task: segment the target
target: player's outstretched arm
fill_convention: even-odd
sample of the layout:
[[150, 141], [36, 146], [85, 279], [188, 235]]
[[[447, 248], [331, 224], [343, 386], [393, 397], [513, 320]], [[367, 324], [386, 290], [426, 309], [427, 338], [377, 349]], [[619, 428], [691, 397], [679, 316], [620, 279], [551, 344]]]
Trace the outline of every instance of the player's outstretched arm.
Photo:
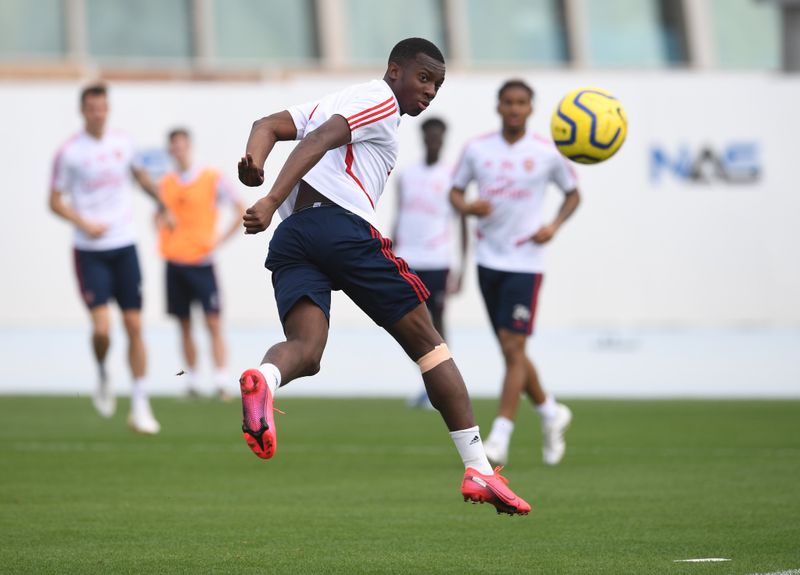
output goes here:
[[466, 271], [466, 265], [468, 249], [469, 245], [468, 230], [466, 215], [460, 213], [459, 218], [459, 268], [448, 288], [449, 293], [457, 293], [461, 291], [464, 275]]
[[276, 142], [294, 140], [297, 135], [297, 130], [290, 113], [285, 110], [257, 120], [253, 123], [246, 147], [246, 154], [240, 161], [238, 167], [239, 178], [242, 183], [251, 187], [260, 186], [264, 180], [264, 165]]
[[323, 156], [328, 151], [350, 143], [351, 135], [349, 124], [343, 116], [335, 114], [316, 129], [306, 135], [288, 157], [269, 193], [247, 209], [243, 219], [246, 234], [255, 234], [267, 229], [275, 212], [286, 199], [299, 181]]

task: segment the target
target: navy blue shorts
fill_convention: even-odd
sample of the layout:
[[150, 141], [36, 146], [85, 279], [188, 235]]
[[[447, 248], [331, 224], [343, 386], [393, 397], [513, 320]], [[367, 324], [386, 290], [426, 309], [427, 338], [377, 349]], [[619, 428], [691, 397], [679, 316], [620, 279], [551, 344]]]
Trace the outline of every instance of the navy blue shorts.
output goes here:
[[190, 316], [191, 305], [195, 300], [200, 302], [206, 314], [219, 314], [220, 307], [217, 284], [213, 265], [184, 265], [171, 262], [167, 262], [166, 269], [167, 303], [168, 314], [184, 319]]
[[270, 243], [266, 266], [272, 273], [272, 280], [280, 318], [284, 323], [288, 313], [299, 300], [307, 298], [320, 307], [329, 320], [330, 316], [331, 290], [342, 290], [379, 326], [388, 328], [427, 299], [429, 292], [417, 275], [409, 269], [405, 261], [393, 254], [391, 240], [384, 238], [365, 220], [337, 205], [325, 205], [318, 207], [309, 207], [290, 216], [279, 225]]
[[530, 335], [533, 329], [539, 292], [543, 277], [541, 273], [527, 273], [499, 271], [478, 265], [479, 283], [481, 292], [494, 330], [505, 329], [515, 333]]
[[74, 250], [75, 267], [82, 298], [89, 309], [106, 304], [112, 296], [122, 310], [140, 310], [142, 306], [141, 284], [142, 278], [135, 245], [121, 248], [101, 251]]
[[416, 273], [431, 294], [426, 303], [429, 311], [434, 316], [443, 314], [444, 309], [447, 296], [447, 281], [450, 269], [422, 270], [416, 269]]

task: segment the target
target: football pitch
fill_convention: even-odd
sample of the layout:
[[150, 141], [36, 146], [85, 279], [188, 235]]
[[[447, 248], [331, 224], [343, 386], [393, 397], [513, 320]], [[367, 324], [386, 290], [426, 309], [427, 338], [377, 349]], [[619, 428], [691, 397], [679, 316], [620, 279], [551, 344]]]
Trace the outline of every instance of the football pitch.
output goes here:
[[[278, 451], [272, 461], [261, 461], [250, 453], [240, 435], [240, 404], [158, 398], [153, 403], [164, 430], [156, 437], [135, 436], [125, 428], [126, 401], [112, 420], [100, 420], [85, 397], [0, 397], [0, 573], [346, 573], [738, 574], [794, 572], [800, 568], [800, 401], [570, 401], [575, 416], [564, 463], [552, 469], [541, 464], [537, 419], [529, 409], [521, 410], [506, 473], [516, 491], [534, 504], [528, 517], [498, 516], [490, 506], [463, 504], [459, 490], [462, 466], [440, 418], [434, 413], [408, 410], [401, 400], [277, 398]], [[495, 402], [475, 401], [476, 416], [485, 434], [491, 421]], [[708, 563], [675, 563], [697, 558], [723, 558], [731, 561]]]

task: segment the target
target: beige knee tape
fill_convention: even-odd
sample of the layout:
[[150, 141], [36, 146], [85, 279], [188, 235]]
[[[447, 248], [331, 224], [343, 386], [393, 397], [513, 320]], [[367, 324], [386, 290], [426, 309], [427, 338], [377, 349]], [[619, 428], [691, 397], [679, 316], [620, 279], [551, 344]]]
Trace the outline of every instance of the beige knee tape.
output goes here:
[[431, 351], [420, 358], [417, 362], [423, 374], [431, 370], [440, 364], [452, 358], [452, 357], [446, 344], [444, 343], [438, 345]]

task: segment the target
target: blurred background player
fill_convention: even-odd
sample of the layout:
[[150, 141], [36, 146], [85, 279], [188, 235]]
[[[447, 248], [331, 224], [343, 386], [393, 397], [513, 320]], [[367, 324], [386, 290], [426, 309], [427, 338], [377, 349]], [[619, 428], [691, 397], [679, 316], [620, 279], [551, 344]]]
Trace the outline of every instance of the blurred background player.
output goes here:
[[[508, 458], [508, 449], [520, 396], [524, 390], [541, 416], [544, 462], [553, 465], [561, 461], [565, 451], [564, 433], [572, 418], [571, 411], [543, 390], [534, 364], [526, 354], [526, 343], [533, 330], [537, 302], [544, 271], [544, 247], [576, 209], [580, 199], [574, 172], [549, 139], [526, 133], [526, 123], [533, 111], [533, 89], [522, 80], [509, 80], [499, 89], [497, 110], [502, 120], [502, 130], [475, 139], [468, 143], [456, 168], [450, 198], [459, 213], [478, 216], [476, 255], [481, 293], [504, 358], [506, 371], [497, 415], [485, 444], [487, 456], [496, 464], [504, 465]], [[566, 194], [555, 218], [551, 223], [544, 224], [543, 204], [546, 187], [552, 181]], [[464, 191], [473, 179], [477, 182], [479, 199], [468, 203]]]
[[[459, 268], [455, 274], [450, 274], [454, 250], [453, 220], [457, 215], [448, 199], [452, 178], [452, 168], [439, 160], [446, 130], [446, 123], [438, 118], [429, 118], [421, 126], [425, 151], [425, 159], [407, 168], [400, 174], [397, 192], [398, 207], [393, 236], [395, 241], [396, 253], [406, 261], [431, 292], [426, 304], [436, 330], [447, 340], [444, 322], [444, 312], [447, 296], [460, 290], [465, 260], [467, 240], [465, 216], [460, 217], [460, 246]], [[433, 409], [424, 387], [410, 402], [412, 406]]]
[[[132, 140], [122, 132], [105, 130], [109, 107], [106, 87], [100, 83], [83, 88], [80, 98], [81, 113], [84, 119], [84, 129], [61, 146], [54, 160], [49, 202], [51, 211], [75, 225], [74, 252], [76, 271], [82, 297], [89, 310], [92, 323], [92, 345], [99, 372], [99, 381], [93, 397], [94, 406], [103, 417], [111, 417], [117, 407], [105, 361], [110, 344], [109, 299], [114, 298], [121, 310], [129, 344], [128, 358], [133, 380], [129, 425], [137, 432], [152, 434], [159, 432], [160, 426], [153, 415], [146, 392], [146, 351], [142, 336], [141, 315], [141, 275], [135, 243], [132, 203], [128, 187], [131, 173], [144, 191], [158, 201], [156, 186], [141, 166], [134, 165], [134, 148]], [[68, 203], [63, 200], [65, 195], [71, 196]]]
[[[220, 398], [229, 400], [230, 396], [226, 389], [226, 347], [220, 322], [220, 301], [213, 261], [214, 250], [238, 231], [245, 206], [230, 184], [216, 169], [195, 166], [192, 161], [192, 143], [188, 129], [178, 128], [171, 131], [168, 136], [169, 151], [177, 169], [165, 175], [159, 185], [160, 197], [172, 218], [172, 223], [158, 218], [160, 252], [166, 261], [166, 285], [168, 313], [178, 319], [185, 362], [185, 377], [188, 381], [187, 393], [191, 397], [199, 395], [196, 378], [197, 362], [197, 350], [192, 333], [191, 304], [196, 301], [202, 305], [210, 338], [214, 369], [213, 383]], [[218, 232], [219, 206], [227, 204], [236, 215], [222, 233]]]

